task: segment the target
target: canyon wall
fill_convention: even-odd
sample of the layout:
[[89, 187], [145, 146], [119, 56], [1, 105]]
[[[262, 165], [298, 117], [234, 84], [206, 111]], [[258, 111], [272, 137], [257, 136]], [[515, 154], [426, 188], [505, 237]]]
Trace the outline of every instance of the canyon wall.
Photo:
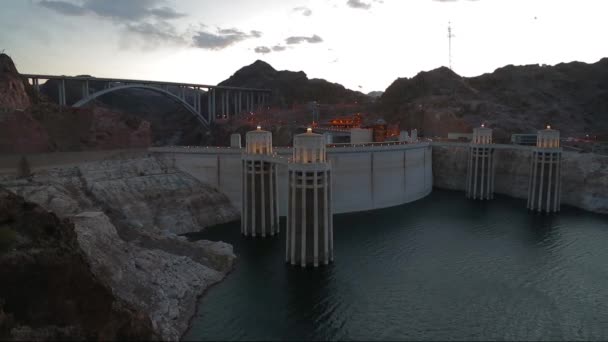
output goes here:
[[[598, 213], [608, 213], [608, 157], [591, 153], [581, 153], [565, 151], [562, 154], [562, 169], [561, 180], [562, 184], [561, 197], [561, 203]], [[527, 199], [531, 156], [531, 148], [513, 145], [508, 148], [499, 148], [495, 150], [495, 192], [517, 198]], [[456, 143], [433, 143], [433, 185], [438, 188], [465, 191], [466, 177], [468, 158], [468, 144]], [[524, 202], [521, 208], [525, 208]]]
[[165, 340], [177, 340], [186, 329], [195, 310], [197, 297], [213, 284], [221, 280], [232, 267], [235, 258], [231, 245], [221, 242], [202, 241], [190, 242], [177, 234], [199, 231], [205, 227], [238, 219], [239, 214], [225, 195], [185, 173], [164, 164], [152, 156], [140, 155], [136, 157], [93, 161], [53, 168], [38, 168], [30, 175], [19, 178], [12, 174], [0, 175], [0, 186], [72, 222], [80, 250], [95, 277], [120, 300], [147, 316], [155, 333]]
[[160, 337], [153, 330], [151, 320], [133, 305], [114, 295], [111, 288], [105, 284], [95, 275], [78, 245], [77, 236], [73, 224], [6, 190], [0, 188], [0, 285], [0, 340], [156, 340]]

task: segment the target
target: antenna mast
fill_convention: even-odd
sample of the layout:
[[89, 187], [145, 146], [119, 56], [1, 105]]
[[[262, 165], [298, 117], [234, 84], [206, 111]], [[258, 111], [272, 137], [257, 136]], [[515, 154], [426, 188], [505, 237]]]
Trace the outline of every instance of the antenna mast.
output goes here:
[[452, 39], [454, 36], [452, 33], [451, 22], [449, 22], [448, 25], [448, 34], [449, 52], [449, 67], [451, 71], [452, 69], [452, 42], [451, 44]]

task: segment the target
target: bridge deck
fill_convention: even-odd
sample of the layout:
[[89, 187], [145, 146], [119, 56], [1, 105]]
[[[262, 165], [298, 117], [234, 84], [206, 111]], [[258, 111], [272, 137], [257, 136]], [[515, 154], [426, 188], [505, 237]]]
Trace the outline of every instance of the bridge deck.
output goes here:
[[271, 92], [271, 90], [269, 89], [251, 88], [226, 86], [210, 85], [189, 83], [171, 82], [144, 80], [109, 78], [103, 78], [79, 76], [66, 76], [52, 75], [30, 74], [21, 74], [22, 77], [40, 79], [46, 80], [57, 79], [80, 81], [93, 81], [108, 82], [127, 83], [136, 84], [157, 85], [182, 86], [196, 88], [208, 88], [230, 90], [252, 91], [261, 92]]

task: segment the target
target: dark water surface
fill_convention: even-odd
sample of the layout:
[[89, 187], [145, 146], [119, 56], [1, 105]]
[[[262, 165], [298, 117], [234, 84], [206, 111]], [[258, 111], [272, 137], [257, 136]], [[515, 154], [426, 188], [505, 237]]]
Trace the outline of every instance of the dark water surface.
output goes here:
[[529, 214], [525, 208], [525, 201], [501, 197], [493, 201], [483, 203], [464, 200], [464, 193], [435, 190], [430, 196], [420, 201], [398, 207], [362, 213], [339, 215], [334, 217], [335, 263], [328, 267], [316, 269], [301, 269], [284, 264], [285, 243], [284, 226], [279, 237], [257, 240], [241, 238], [239, 222], [214, 227], [192, 237], [226, 241], [233, 244], [238, 258], [235, 270], [220, 284], [210, 289], [200, 302], [199, 309], [185, 340], [307, 340], [314, 339], [395, 340], [486, 340], [490, 339], [527, 340], [608, 340], [608, 216], [596, 215], [565, 206], [557, 217]]

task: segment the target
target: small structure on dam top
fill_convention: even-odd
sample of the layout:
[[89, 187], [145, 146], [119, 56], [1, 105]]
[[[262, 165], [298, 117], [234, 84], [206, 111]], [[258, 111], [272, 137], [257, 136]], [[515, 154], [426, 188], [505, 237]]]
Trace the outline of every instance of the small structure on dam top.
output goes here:
[[272, 132], [264, 131], [259, 125], [255, 131], [251, 131], [246, 134], [246, 151], [242, 157], [242, 190], [241, 233], [246, 236], [260, 237], [272, 236], [279, 233], [278, 183], [277, 178], [277, 164], [272, 162]]
[[493, 198], [494, 188], [494, 176], [495, 176], [493, 155], [494, 149], [492, 145], [492, 129], [486, 127], [483, 123], [480, 127], [474, 128], [472, 139], [469, 149], [469, 153], [467, 173], [467, 183], [466, 194], [467, 198], [473, 199], [488, 200]]
[[418, 141], [418, 133], [417, 129], [413, 129], [412, 131], [411, 129], [411, 134], [409, 138], [409, 143], [417, 143]]
[[333, 211], [331, 203], [331, 167], [326, 158], [326, 148], [324, 139], [322, 135], [316, 134], [309, 128], [306, 133], [295, 136], [294, 141], [293, 159], [288, 165], [289, 185], [286, 242], [286, 262], [303, 267], [310, 265], [316, 267], [333, 261]]
[[536, 146], [533, 150], [530, 171], [528, 198], [527, 206], [530, 210], [549, 213], [559, 211], [561, 198], [561, 156], [562, 150], [560, 146], [560, 132], [548, 126], [545, 130], [538, 131], [537, 141]]

